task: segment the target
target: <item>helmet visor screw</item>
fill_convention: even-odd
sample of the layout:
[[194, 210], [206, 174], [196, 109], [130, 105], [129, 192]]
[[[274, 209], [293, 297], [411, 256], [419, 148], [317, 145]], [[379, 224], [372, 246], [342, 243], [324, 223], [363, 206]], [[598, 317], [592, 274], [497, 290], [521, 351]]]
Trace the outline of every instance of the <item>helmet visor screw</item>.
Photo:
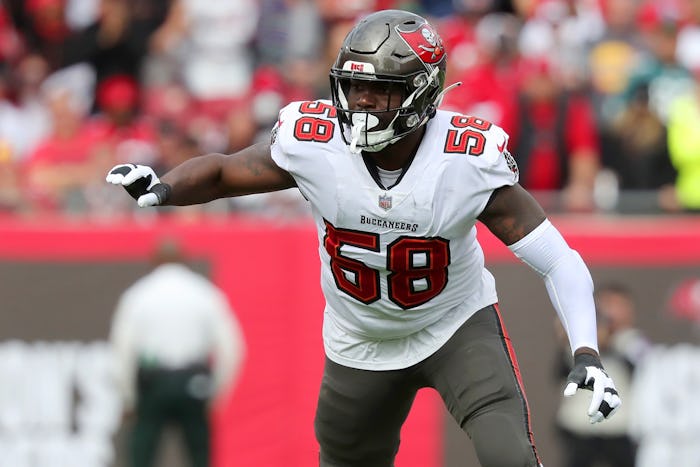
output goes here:
[[418, 75], [413, 78], [413, 84], [414, 88], [419, 88], [425, 86], [427, 83], [427, 78], [424, 72]]

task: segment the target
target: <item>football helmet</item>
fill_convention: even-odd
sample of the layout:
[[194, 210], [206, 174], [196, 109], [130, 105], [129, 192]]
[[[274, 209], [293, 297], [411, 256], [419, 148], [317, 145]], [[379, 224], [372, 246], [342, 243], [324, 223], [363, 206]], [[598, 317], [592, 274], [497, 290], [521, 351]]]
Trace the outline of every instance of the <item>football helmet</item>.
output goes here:
[[[399, 10], [386, 10], [370, 14], [360, 21], [346, 36], [330, 74], [332, 100], [337, 112], [343, 139], [353, 152], [367, 151], [372, 152], [379, 151], [419, 128], [433, 116], [442, 98], [445, 79], [446, 55], [442, 41], [432, 26], [422, 16]], [[355, 80], [370, 81], [394, 90], [398, 86], [402, 93], [400, 106], [391, 108], [366, 110], [351, 109], [348, 98], [351, 83]]]

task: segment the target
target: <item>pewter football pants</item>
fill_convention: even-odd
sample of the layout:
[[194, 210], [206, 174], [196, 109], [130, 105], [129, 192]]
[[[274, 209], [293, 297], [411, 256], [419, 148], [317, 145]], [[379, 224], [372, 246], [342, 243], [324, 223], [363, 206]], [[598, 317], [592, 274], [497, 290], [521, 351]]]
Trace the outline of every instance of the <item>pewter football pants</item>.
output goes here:
[[496, 306], [488, 306], [472, 316], [441, 349], [425, 360], [409, 368], [391, 371], [371, 371], [348, 368], [326, 359], [315, 421], [316, 436], [320, 446], [320, 467], [393, 467], [400, 440], [400, 431], [418, 390], [424, 387], [432, 387], [439, 392], [448, 410], [471, 439], [482, 467], [536, 467], [540, 465], [532, 436], [528, 409], [516, 360]]

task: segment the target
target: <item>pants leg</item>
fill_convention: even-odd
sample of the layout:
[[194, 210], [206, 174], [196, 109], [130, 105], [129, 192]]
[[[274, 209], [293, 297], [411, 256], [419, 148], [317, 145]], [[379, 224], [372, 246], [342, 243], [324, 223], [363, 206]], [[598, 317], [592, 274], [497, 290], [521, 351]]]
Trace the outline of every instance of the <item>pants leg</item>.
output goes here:
[[441, 395], [450, 413], [472, 440], [478, 459], [483, 467], [536, 467], [540, 465], [531, 430], [529, 411], [517, 364], [508, 336], [503, 327], [496, 306], [489, 306], [479, 311], [466, 322], [445, 345], [422, 364], [422, 369], [430, 383]]
[[636, 456], [636, 444], [629, 436], [621, 435], [605, 440], [605, 455], [611, 467], [634, 467]]
[[347, 368], [326, 359], [319, 397], [315, 421], [316, 436], [321, 448], [320, 457], [320, 467], [392, 467], [399, 447], [401, 427], [409, 412], [418, 388], [411, 380], [411, 372], [406, 370], [388, 371], [370, 371]]
[[564, 430], [560, 430], [561, 443], [564, 467], [590, 467], [594, 465], [596, 457], [593, 444], [589, 442], [588, 438], [583, 438], [575, 435]]
[[191, 467], [210, 467], [210, 433], [206, 395], [193, 393], [190, 385], [192, 378], [207, 376], [207, 370], [194, 365], [192, 368], [174, 369], [148, 369], [139, 371], [139, 379], [137, 419], [130, 439], [132, 467], [153, 467], [162, 433], [166, 425], [173, 424], [182, 432], [186, 450], [190, 458]]
[[167, 421], [167, 411], [160, 393], [157, 387], [157, 382], [150, 378], [144, 378], [140, 374], [137, 405], [135, 411], [136, 419], [129, 437], [129, 454], [131, 467], [152, 467], [154, 463], [163, 430]]
[[209, 419], [207, 405], [207, 400], [201, 397], [197, 397], [190, 392], [188, 386], [190, 380], [193, 376], [185, 376], [185, 381], [183, 381], [183, 389], [173, 407], [173, 421], [181, 428], [186, 449], [189, 455], [192, 467], [209, 467], [210, 463], [210, 432]]
[[130, 459], [132, 467], [151, 467], [153, 466], [163, 428], [162, 419], [138, 416], [136, 423], [130, 437]]
[[606, 437], [577, 435], [566, 430], [560, 430], [564, 455], [564, 467], [593, 467], [597, 466], [616, 467], [634, 467], [636, 455], [635, 445], [629, 437], [624, 435]]

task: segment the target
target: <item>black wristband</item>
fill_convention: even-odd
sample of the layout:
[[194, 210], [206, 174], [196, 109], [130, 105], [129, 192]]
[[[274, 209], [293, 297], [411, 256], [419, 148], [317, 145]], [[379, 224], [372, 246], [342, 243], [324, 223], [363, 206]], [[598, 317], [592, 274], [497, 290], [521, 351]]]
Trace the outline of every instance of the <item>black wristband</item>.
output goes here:
[[157, 196], [159, 205], [163, 205], [169, 200], [172, 189], [170, 185], [166, 183], [161, 182], [153, 186], [149, 191], [153, 193]]
[[574, 365], [576, 366], [580, 365], [587, 366], [591, 366], [602, 369], [603, 367], [599, 357], [593, 354], [589, 353], [582, 353], [584, 352], [574, 355]]

